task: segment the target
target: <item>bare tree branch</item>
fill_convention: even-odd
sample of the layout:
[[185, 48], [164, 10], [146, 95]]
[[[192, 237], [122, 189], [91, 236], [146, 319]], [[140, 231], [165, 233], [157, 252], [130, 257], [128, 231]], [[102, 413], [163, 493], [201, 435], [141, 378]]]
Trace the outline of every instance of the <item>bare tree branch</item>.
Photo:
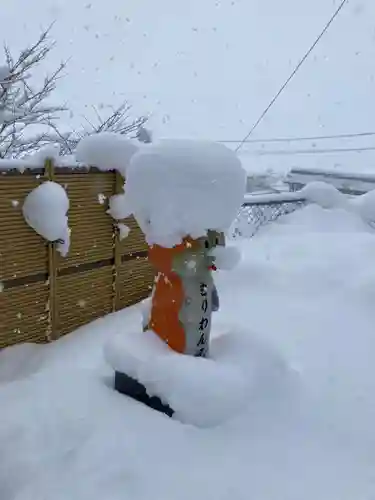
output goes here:
[[73, 130], [67, 133], [60, 133], [58, 122], [62, 112], [67, 111], [66, 106], [46, 104], [55, 90], [67, 63], [62, 63], [35, 88], [31, 83], [31, 77], [39, 64], [48, 56], [55, 46], [55, 42], [50, 40], [52, 25], [43, 31], [35, 43], [21, 51], [17, 58], [13, 57], [8, 46], [4, 45], [5, 65], [0, 67], [0, 158], [12, 157], [17, 158], [35, 151], [42, 146], [52, 143], [60, 144], [62, 155], [73, 154], [79, 141], [85, 136], [102, 132], [113, 132], [124, 135], [134, 134], [138, 138], [141, 131], [148, 118], [144, 116], [134, 119], [130, 118], [131, 106], [126, 102], [117, 108], [110, 109], [110, 113], [104, 116], [100, 114], [97, 108], [93, 106], [96, 117], [96, 123], [92, 123], [85, 117], [86, 125], [78, 131]]
[[[36, 42], [22, 51], [17, 58], [13, 57], [8, 46], [4, 46], [5, 60], [5, 66], [0, 67], [0, 158], [9, 157], [20, 157], [27, 149], [36, 150], [41, 143], [46, 141], [46, 133], [32, 133], [31, 128], [37, 126], [48, 129], [50, 123], [55, 122], [66, 109], [62, 106], [54, 106], [46, 104], [47, 100], [56, 88], [57, 83], [65, 67], [65, 63], [61, 63], [53, 73], [47, 76], [39, 87], [34, 88], [29, 82], [32, 72], [49, 54], [55, 44], [49, 40], [51, 27], [43, 31]], [[27, 138], [27, 148], [25, 142], [21, 145], [21, 138]]]
[[87, 117], [83, 117], [87, 124], [87, 126], [80, 129], [82, 130], [72, 132], [70, 135], [64, 135], [62, 140], [59, 141], [61, 148], [61, 154], [70, 154], [74, 153], [78, 143], [83, 137], [94, 134], [104, 132], [111, 132], [123, 135], [129, 135], [133, 133], [138, 137], [138, 132], [147, 121], [148, 118], [144, 116], [131, 120], [129, 118], [129, 113], [131, 106], [126, 102], [117, 108], [112, 108], [112, 113], [105, 118], [100, 114], [96, 107], [92, 107], [97, 117], [97, 123], [92, 123]]

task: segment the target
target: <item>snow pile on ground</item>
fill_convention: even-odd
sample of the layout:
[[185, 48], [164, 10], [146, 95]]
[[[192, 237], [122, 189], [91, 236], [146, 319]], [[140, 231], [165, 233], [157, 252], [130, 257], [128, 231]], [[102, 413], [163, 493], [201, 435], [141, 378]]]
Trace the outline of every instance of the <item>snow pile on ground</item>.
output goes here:
[[351, 209], [357, 212], [362, 218], [366, 222], [370, 224], [375, 224], [375, 191], [369, 191], [369, 192], [351, 199], [350, 202]]
[[173, 351], [151, 331], [142, 333], [139, 327], [139, 331], [131, 330], [121, 332], [112, 338], [105, 347], [106, 359], [114, 370], [125, 373], [142, 383], [150, 396], [158, 396], [175, 411], [175, 417], [181, 421], [203, 427], [217, 425], [234, 416], [245, 408], [247, 401], [247, 395], [253, 388], [254, 365], [251, 361], [254, 353], [246, 333], [227, 334], [213, 340], [210, 347], [210, 359], [182, 355]]
[[[106, 317], [48, 346], [19, 346], [0, 352], [0, 489], [2, 498], [9, 500], [65, 500], [69, 498], [76, 500], [168, 500], [247, 499], [268, 500], [348, 500], [369, 499], [375, 497], [375, 367], [374, 363], [375, 233], [357, 214], [341, 209], [323, 209], [316, 205], [310, 205], [260, 230], [253, 239], [234, 241], [243, 256], [241, 264], [232, 272], [215, 274], [221, 301], [221, 310], [214, 315], [212, 354], [246, 367], [249, 378], [244, 404], [232, 418], [213, 427], [196, 427], [158, 413], [112, 390], [113, 371], [103, 358], [103, 348], [110, 339], [137, 329], [140, 321], [139, 307], [131, 308]], [[247, 347], [239, 351], [235, 338], [246, 339]], [[193, 376], [199, 387], [207, 382], [209, 375], [202, 374], [202, 380]]]
[[333, 186], [327, 183], [319, 181], [308, 183], [299, 193], [308, 201], [317, 204], [323, 208], [327, 209], [332, 208], [340, 208], [358, 214], [367, 224], [375, 224], [375, 191], [370, 191], [360, 196], [350, 197], [346, 196]]
[[84, 138], [78, 143], [75, 154], [76, 160], [89, 166], [96, 167], [103, 171], [110, 170], [118, 170], [125, 178], [127, 168], [133, 155], [138, 151], [139, 147], [136, 142], [129, 139], [120, 134], [112, 132], [103, 132], [91, 135]]
[[69, 209], [69, 199], [65, 190], [60, 184], [50, 181], [46, 181], [30, 192], [25, 199], [23, 206], [23, 214], [27, 224], [46, 240], [52, 242], [58, 242], [57, 248], [61, 255], [66, 256], [69, 250], [70, 242], [70, 230], [69, 230], [67, 213]]
[[[148, 243], [170, 247], [180, 243], [185, 236], [189, 235], [194, 238], [205, 236], [208, 229], [226, 231], [235, 217], [243, 201], [246, 187], [246, 175], [235, 153], [221, 144], [200, 141], [178, 140], [171, 140], [152, 145], [133, 156], [127, 171], [127, 179], [125, 195], [115, 201], [122, 203], [122, 216], [133, 214], [145, 235]], [[116, 209], [111, 206], [111, 211]]]

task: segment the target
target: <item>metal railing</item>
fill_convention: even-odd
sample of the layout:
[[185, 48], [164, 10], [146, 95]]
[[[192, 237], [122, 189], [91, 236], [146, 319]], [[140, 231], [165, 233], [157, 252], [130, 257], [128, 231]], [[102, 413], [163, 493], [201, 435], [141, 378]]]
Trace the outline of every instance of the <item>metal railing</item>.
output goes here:
[[241, 209], [231, 228], [230, 234], [232, 238], [250, 238], [254, 236], [260, 228], [270, 223], [275, 221], [280, 217], [291, 213], [305, 206], [307, 202], [305, 198], [298, 196], [298, 193], [279, 193], [277, 194], [258, 195], [247, 196]]

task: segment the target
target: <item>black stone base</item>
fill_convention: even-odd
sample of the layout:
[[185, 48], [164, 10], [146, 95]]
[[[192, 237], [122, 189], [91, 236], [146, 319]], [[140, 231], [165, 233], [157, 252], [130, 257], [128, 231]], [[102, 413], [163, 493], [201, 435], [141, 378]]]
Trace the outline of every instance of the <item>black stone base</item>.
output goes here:
[[145, 386], [133, 378], [121, 372], [115, 371], [115, 377], [114, 386], [115, 390], [140, 402], [146, 405], [155, 410], [165, 414], [170, 417], [172, 417], [175, 411], [167, 405], [163, 404], [159, 397], [155, 396], [148, 396]]

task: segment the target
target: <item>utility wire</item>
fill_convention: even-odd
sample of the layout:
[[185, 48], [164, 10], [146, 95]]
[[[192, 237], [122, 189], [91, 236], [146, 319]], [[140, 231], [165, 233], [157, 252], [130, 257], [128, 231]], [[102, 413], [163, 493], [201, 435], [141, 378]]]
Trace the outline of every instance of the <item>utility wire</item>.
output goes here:
[[261, 139], [257, 139], [237, 140], [233, 139], [227, 140], [220, 140], [215, 142], [227, 144], [231, 144], [232, 143], [237, 144], [241, 143], [245, 144], [256, 143], [275, 143], [292, 142], [322, 140], [340, 139], [353, 138], [366, 137], [375, 136], [375, 132], [363, 132], [361, 133], [351, 133], [345, 134], [325, 135], [317, 136], [295, 137], [281, 137]]
[[320, 41], [345, 5], [348, 0], [342, 0], [342, 1], [322, 31], [309, 49], [297, 65], [296, 67], [288, 78], [274, 97], [247, 134], [238, 146], [237, 145], [236, 152], [237, 152], [241, 149], [243, 145], [249, 138], [258, 126], [279, 97], [294, 77], [301, 67]]
[[245, 151], [244, 155], [245, 154], [256, 156], [279, 156], [290, 155], [317, 154], [345, 153], [359, 153], [367, 151], [375, 151], [375, 146], [368, 146], [370, 147], [352, 148], [342, 148], [320, 149], [290, 150], [292, 151], [284, 150], [262, 151], [261, 150], [255, 151]]

